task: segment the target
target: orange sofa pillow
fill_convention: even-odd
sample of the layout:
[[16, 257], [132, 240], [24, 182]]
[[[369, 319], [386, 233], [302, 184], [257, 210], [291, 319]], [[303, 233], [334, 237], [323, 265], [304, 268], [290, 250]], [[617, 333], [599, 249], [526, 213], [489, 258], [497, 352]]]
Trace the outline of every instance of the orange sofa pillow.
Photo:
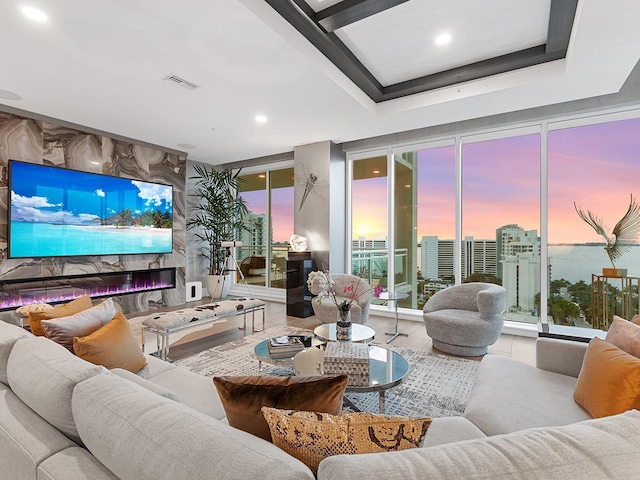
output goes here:
[[640, 409], [640, 360], [612, 344], [599, 338], [594, 338], [588, 346], [574, 392], [574, 400], [588, 412], [592, 417], [597, 418], [618, 414], [633, 409]]
[[41, 325], [41, 320], [49, 320], [69, 316], [91, 308], [93, 306], [90, 295], [84, 295], [65, 304], [56, 306], [49, 310], [38, 312], [29, 312], [29, 322], [32, 333], [37, 336], [46, 336]]
[[84, 337], [74, 337], [73, 342], [74, 352], [78, 357], [95, 364], [104, 366], [109, 369], [120, 368], [135, 373], [147, 365], [146, 359], [132, 331], [128, 321], [122, 312], [118, 312], [111, 320], [94, 332]]

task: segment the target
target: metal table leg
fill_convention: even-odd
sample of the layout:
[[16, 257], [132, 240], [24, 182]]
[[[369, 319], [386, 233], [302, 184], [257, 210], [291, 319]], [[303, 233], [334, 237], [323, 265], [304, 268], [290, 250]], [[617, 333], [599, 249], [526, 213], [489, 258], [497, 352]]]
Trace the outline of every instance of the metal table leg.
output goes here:
[[[392, 300], [395, 302], [395, 328], [393, 332], [385, 332], [385, 335], [392, 335], [392, 338], [391, 338], [385, 343], [389, 344], [399, 336], [405, 336], [409, 337], [407, 333], [402, 333], [398, 331], [398, 307], [399, 299]], [[381, 401], [384, 402], [383, 398]]]

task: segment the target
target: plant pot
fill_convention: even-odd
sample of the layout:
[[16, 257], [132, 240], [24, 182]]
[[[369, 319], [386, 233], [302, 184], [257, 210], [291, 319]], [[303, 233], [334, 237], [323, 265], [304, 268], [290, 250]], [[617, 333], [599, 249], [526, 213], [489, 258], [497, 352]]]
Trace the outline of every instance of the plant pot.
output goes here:
[[226, 298], [229, 292], [231, 286], [232, 278], [230, 273], [225, 275], [208, 275], [206, 279], [206, 283], [207, 289], [209, 296], [213, 299], [219, 299]]

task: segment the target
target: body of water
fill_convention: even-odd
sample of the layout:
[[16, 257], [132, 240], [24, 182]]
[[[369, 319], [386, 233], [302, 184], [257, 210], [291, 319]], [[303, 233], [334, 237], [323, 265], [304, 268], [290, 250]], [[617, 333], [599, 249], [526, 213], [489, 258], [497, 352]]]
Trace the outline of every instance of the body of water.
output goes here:
[[139, 227], [117, 228], [113, 227], [62, 225], [22, 222], [12, 222], [11, 229], [11, 257], [37, 257], [87, 255], [100, 255], [172, 252], [172, 229]]
[[[576, 245], [549, 245], [548, 250], [549, 263], [551, 271], [549, 276], [553, 280], [564, 279], [574, 283], [582, 280], [590, 284], [592, 274], [601, 274], [603, 268], [611, 268], [612, 265], [603, 245], [589, 245], [580, 244]], [[616, 262], [616, 268], [627, 268], [629, 276], [640, 276], [640, 245], [635, 245]]]

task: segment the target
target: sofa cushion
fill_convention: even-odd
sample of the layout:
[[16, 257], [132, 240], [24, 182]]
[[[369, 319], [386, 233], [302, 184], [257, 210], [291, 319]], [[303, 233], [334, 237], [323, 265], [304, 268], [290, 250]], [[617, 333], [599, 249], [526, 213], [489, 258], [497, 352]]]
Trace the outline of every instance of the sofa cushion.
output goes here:
[[302, 461], [316, 474], [319, 462], [330, 455], [376, 453], [395, 451], [418, 447], [424, 439], [431, 422], [431, 418], [393, 417], [363, 412], [334, 415], [319, 412], [283, 410], [263, 406], [262, 411], [269, 425], [274, 444], [286, 452]]
[[607, 332], [605, 339], [608, 342], [623, 350], [627, 353], [639, 358], [640, 358], [640, 326], [614, 315], [614, 319]]
[[460, 441], [487, 437], [477, 426], [466, 418], [459, 416], [454, 417], [449, 417], [433, 418], [428, 431], [421, 446], [427, 447]]
[[20, 479], [35, 479], [36, 466], [52, 455], [62, 450], [77, 445], [69, 439], [25, 404], [6, 385], [0, 385], [0, 478], [9, 480]]
[[214, 377], [213, 382], [217, 390], [230, 425], [267, 440], [271, 441], [270, 429], [260, 409], [264, 406], [286, 409], [304, 410], [337, 414], [341, 411], [344, 392], [346, 388], [348, 379], [347, 375], [333, 376], [293, 377], [251, 376], [228, 376]]
[[573, 423], [591, 418], [581, 407], [572, 400], [577, 378], [546, 371], [499, 355], [487, 355], [482, 360], [467, 402], [464, 415], [487, 435], [496, 435], [534, 427], [557, 426]]
[[73, 412], [82, 441], [98, 460], [122, 480], [158, 479], [187, 480], [210, 478], [256, 478], [268, 480], [310, 479], [314, 478], [306, 466], [268, 442], [224, 424], [184, 405], [158, 396], [133, 383], [112, 375], [99, 375], [78, 384], [74, 392], [72, 403]]
[[574, 393], [574, 400], [594, 417], [601, 417], [621, 413], [631, 409], [640, 409], [640, 360], [617, 347], [599, 338], [595, 338], [590, 341], [584, 360], [583, 366], [578, 378]]
[[42, 311], [29, 311], [29, 322], [32, 333], [37, 336], [46, 336], [41, 325], [41, 321], [56, 318], [66, 317], [90, 308], [92, 307], [92, 302], [89, 295], [84, 295], [82, 296], [62, 305], [58, 305], [53, 308]]
[[111, 320], [117, 312], [112, 299], [109, 298], [96, 306], [68, 316], [49, 320], [42, 320], [41, 323], [42, 328], [48, 338], [64, 346], [73, 353], [73, 338], [86, 336], [93, 332]]
[[122, 312], [117, 312], [111, 320], [87, 336], [73, 338], [73, 349], [76, 355], [92, 363], [104, 366], [109, 369], [120, 368], [135, 373], [144, 367], [147, 362], [126, 318]]
[[174, 392], [179, 398], [181, 403], [215, 419], [224, 419], [226, 415], [221, 401], [211, 378], [196, 374], [181, 367], [177, 367], [154, 357], [149, 359], [153, 371], [153, 360], [169, 365], [171, 368], [149, 378], [149, 382]]
[[111, 373], [125, 379], [137, 384], [152, 392], [153, 392], [163, 397], [179, 402], [180, 400], [176, 394], [170, 390], [143, 378], [127, 370], [119, 368], [115, 368], [110, 370]]
[[112, 473], [84, 448], [76, 447], [71, 447], [61, 451], [43, 461], [37, 468], [37, 480], [118, 480], [116, 476]]
[[78, 383], [92, 376], [107, 372], [104, 367], [93, 365], [75, 356], [60, 345], [44, 337], [36, 337], [17, 341], [9, 357], [7, 372], [9, 385], [15, 394], [32, 409], [47, 421], [75, 441], [79, 440], [71, 410], [71, 397], [73, 390]]
[[16, 341], [22, 338], [28, 338], [34, 336], [22, 328], [2, 321], [0, 321], [0, 382], [8, 386], [7, 371], [7, 362], [11, 351]]
[[145, 354], [145, 358], [148, 364], [142, 369], [135, 374], [149, 380], [153, 380], [154, 377], [163, 373], [169, 370], [172, 370], [176, 368], [176, 365], [166, 361], [164, 361], [153, 355]]
[[428, 448], [423, 448], [373, 455], [342, 455], [330, 457], [321, 462], [318, 474], [318, 480], [343, 480], [347, 471], [349, 480], [370, 480], [374, 471], [376, 478], [411, 478], [453, 480], [467, 479], [500, 480], [520, 479], [525, 480], [603, 480], [636, 478], [638, 474], [638, 460], [637, 447], [640, 442], [640, 412], [632, 411], [621, 415], [583, 422], [567, 426], [532, 429], [510, 434]]

